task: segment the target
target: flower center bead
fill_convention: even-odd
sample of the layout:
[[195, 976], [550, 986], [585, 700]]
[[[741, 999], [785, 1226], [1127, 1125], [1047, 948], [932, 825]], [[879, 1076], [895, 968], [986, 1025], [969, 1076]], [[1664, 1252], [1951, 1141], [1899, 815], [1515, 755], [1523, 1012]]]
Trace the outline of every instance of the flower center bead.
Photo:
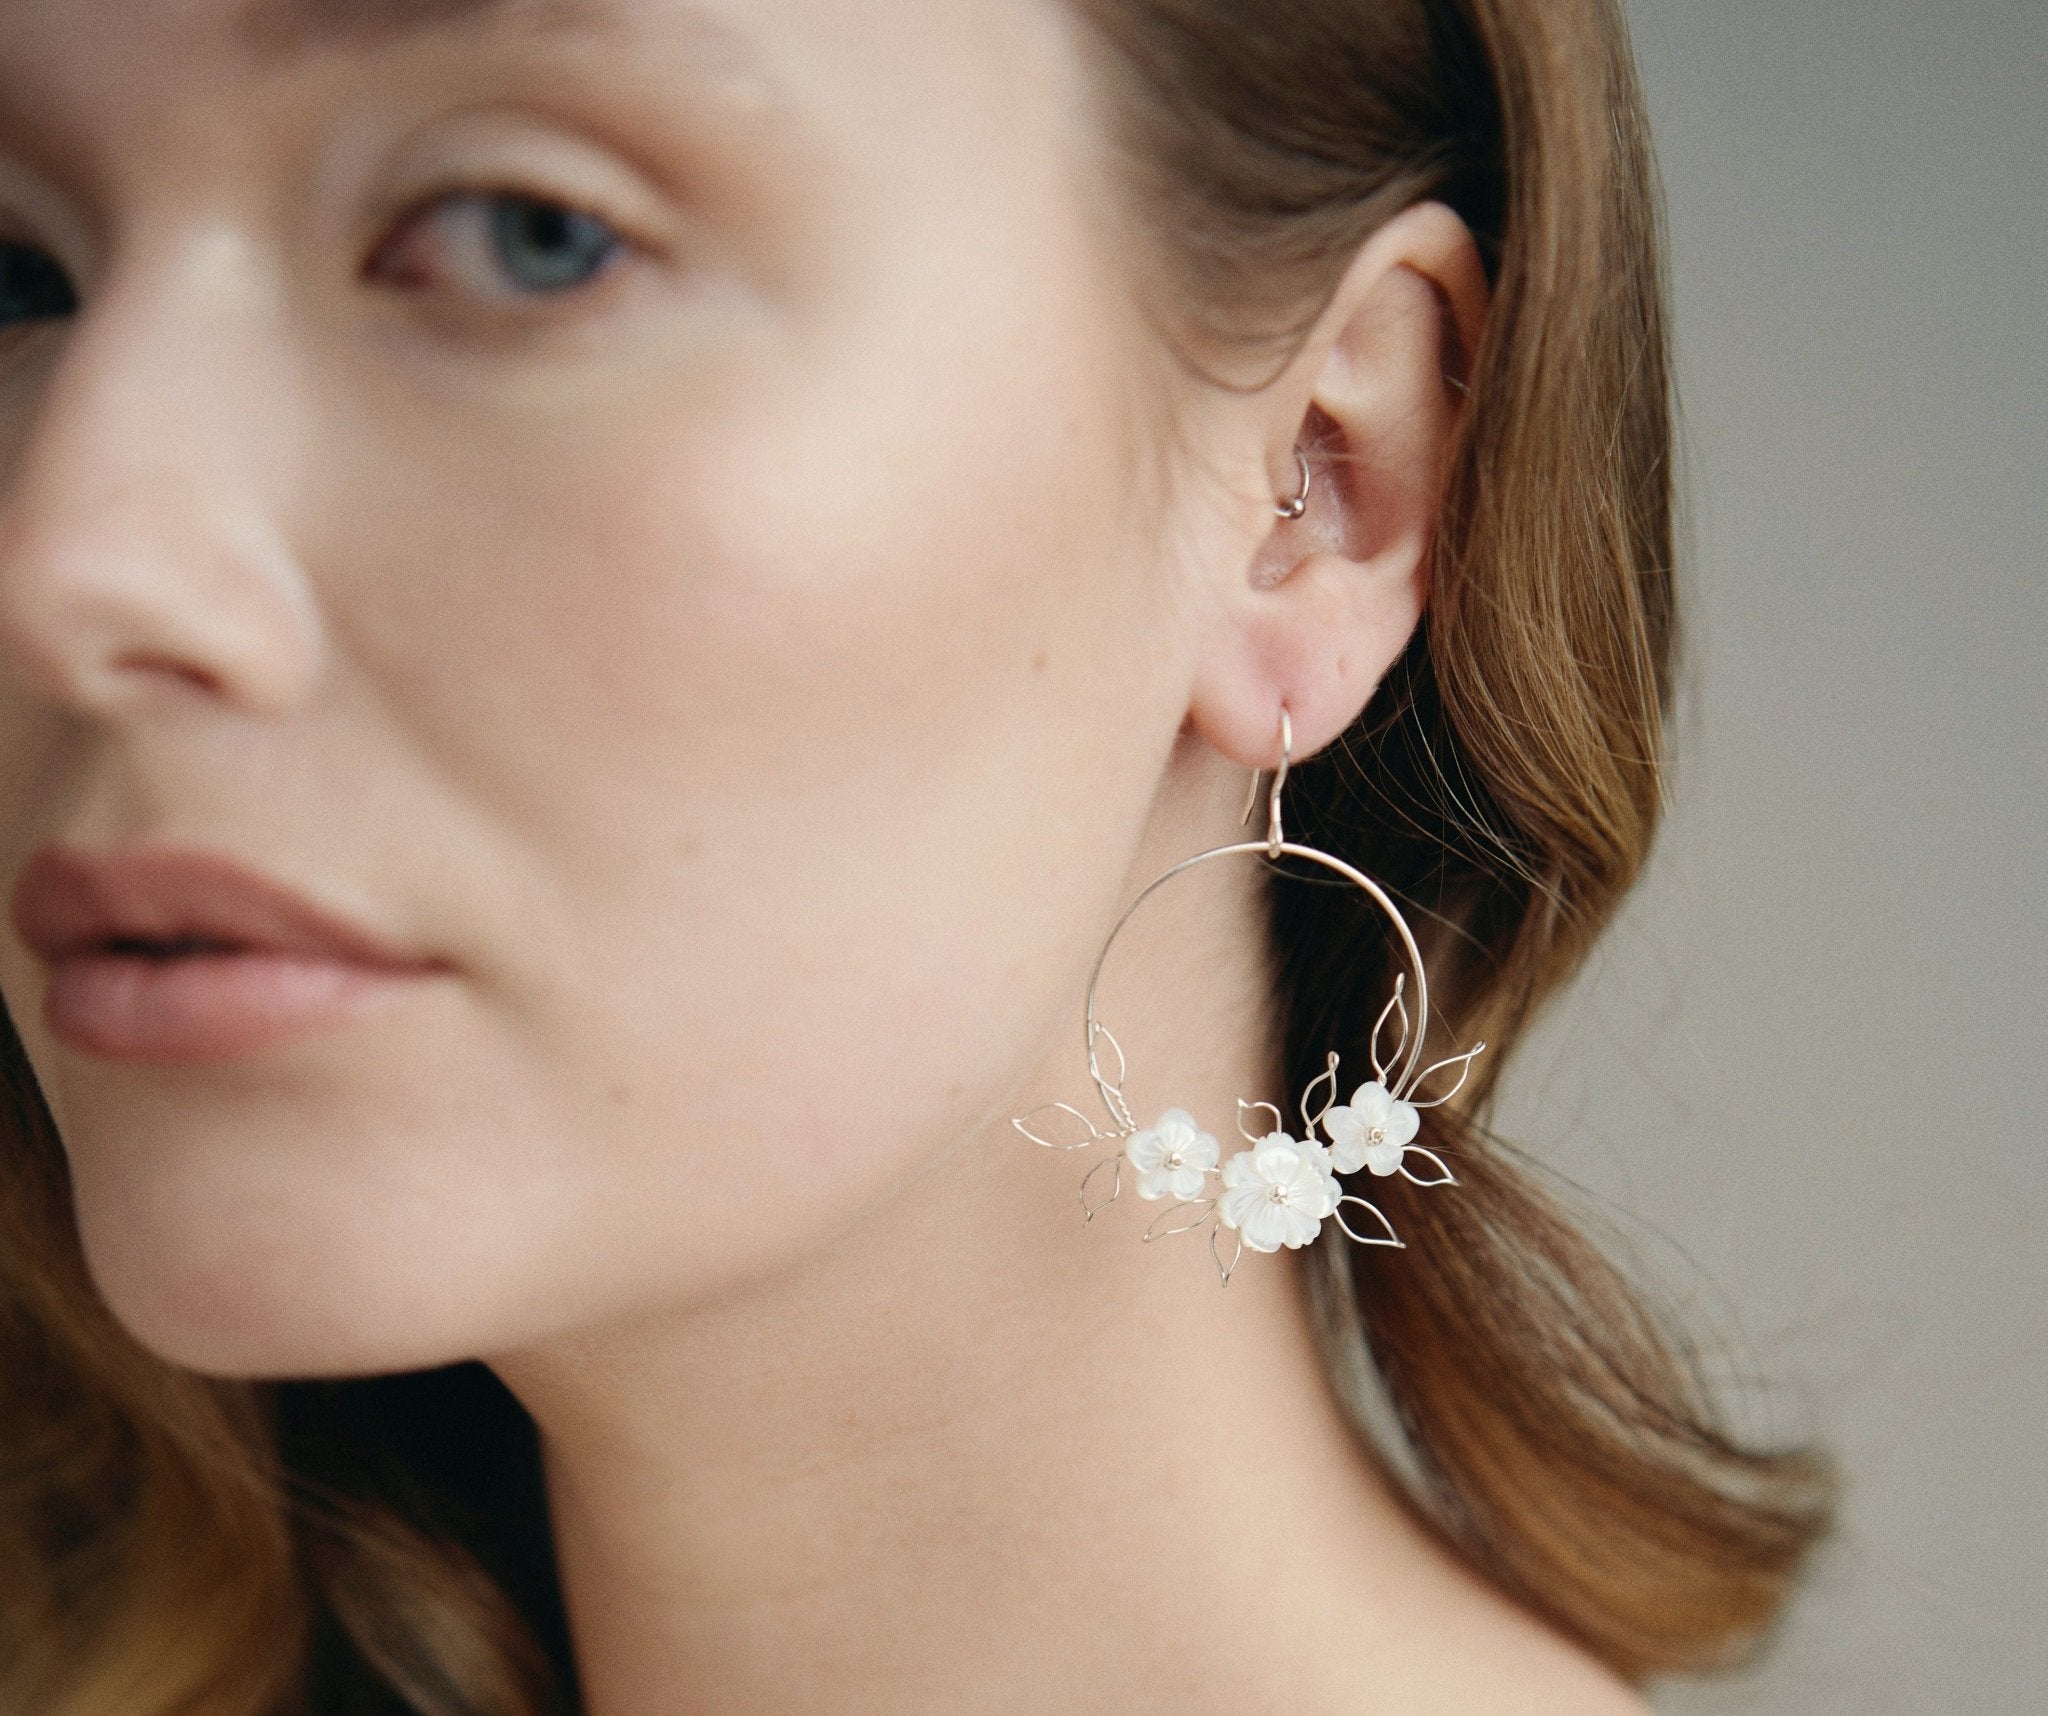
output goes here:
[[1386, 1140], [1386, 1133], [1384, 1127], [1376, 1126], [1369, 1131], [1369, 1141], [1375, 1145], [1383, 1144]]

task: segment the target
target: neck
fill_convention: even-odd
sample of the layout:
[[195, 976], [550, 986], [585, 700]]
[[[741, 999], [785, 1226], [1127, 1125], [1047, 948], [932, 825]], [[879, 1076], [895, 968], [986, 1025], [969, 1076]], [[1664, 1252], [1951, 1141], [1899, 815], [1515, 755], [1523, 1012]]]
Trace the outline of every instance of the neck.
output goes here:
[[[1334, 1403], [1310, 1337], [1298, 1254], [1248, 1254], [1223, 1289], [1201, 1231], [1144, 1245], [1139, 1235], [1162, 1207], [1132, 1191], [1084, 1227], [1074, 1188], [1093, 1157], [1036, 1150], [998, 1117], [922, 1163], [916, 1183], [791, 1269], [703, 1303], [568, 1337], [496, 1365], [540, 1425], [565, 1592], [590, 1716], [980, 1711], [1267, 1708], [1284, 1688], [1298, 1709], [1359, 1709], [1357, 1651], [1400, 1602], [1456, 1578], [1387, 1492]], [[1137, 981], [1116, 1015], [1142, 1023], [1164, 1100], [1229, 1117], [1238, 1096], [1278, 1096], [1271, 1046], [1240, 1028], [1266, 991], [1255, 865], [1186, 887], [1202, 922], [1230, 926], [1199, 950], [1199, 973], [1169, 969], [1192, 956], [1185, 932], [1141, 943]], [[1024, 1106], [1086, 1088], [1071, 1027]]]

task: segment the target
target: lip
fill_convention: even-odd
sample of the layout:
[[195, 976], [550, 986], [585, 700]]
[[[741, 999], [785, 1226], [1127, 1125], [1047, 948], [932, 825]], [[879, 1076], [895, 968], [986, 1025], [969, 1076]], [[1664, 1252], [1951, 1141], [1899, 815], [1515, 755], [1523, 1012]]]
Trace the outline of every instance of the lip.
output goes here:
[[51, 1032], [67, 1047], [98, 1058], [139, 1064], [192, 1065], [237, 1058], [338, 1027], [421, 980], [445, 971], [446, 963], [407, 952], [237, 860], [212, 853], [156, 850], [96, 854], [50, 846], [30, 859], [12, 895], [11, 922], [20, 939], [51, 971], [42, 1015]]

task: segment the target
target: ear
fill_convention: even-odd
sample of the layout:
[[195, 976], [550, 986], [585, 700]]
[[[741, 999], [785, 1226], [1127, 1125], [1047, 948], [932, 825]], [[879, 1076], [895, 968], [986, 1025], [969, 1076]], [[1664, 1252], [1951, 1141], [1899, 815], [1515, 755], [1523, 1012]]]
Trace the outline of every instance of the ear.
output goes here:
[[1279, 762], [1282, 707], [1292, 720], [1297, 760], [1326, 747], [1354, 721], [1414, 633], [1426, 604], [1429, 558], [1450, 452], [1465, 405], [1465, 376], [1484, 329], [1489, 290], [1471, 231], [1447, 205], [1429, 201], [1411, 206], [1381, 226], [1358, 250], [1335, 295], [1285, 372], [1255, 396], [1236, 451], [1247, 486], [1286, 501], [1300, 486], [1296, 449], [1310, 461], [1310, 491], [1303, 517], [1287, 521], [1261, 495], [1259, 539], [1249, 564], [1231, 570], [1205, 639], [1187, 724], [1216, 750], [1247, 769]]

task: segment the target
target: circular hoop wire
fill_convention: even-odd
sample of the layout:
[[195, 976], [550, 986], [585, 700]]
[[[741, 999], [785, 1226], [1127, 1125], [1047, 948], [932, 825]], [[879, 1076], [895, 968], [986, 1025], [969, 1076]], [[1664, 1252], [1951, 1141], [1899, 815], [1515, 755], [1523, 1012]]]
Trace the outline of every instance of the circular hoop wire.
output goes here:
[[[1344, 860], [1315, 848], [1270, 838], [1207, 850], [1178, 863], [1148, 885], [1123, 912], [1097, 956], [1088, 987], [1085, 1012], [1086, 1048], [1090, 1073], [1108, 1103], [1111, 1089], [1103, 1078], [1097, 1062], [1097, 1040], [1102, 1031], [1095, 1011], [1099, 985], [1109, 954], [1129, 920], [1152, 895], [1179, 875], [1211, 860], [1242, 855], [1255, 855], [1272, 859], [1290, 856], [1309, 861], [1337, 874], [1370, 896], [1389, 920], [1401, 940], [1414, 980], [1415, 1015], [1404, 1062], [1389, 1087], [1398, 1097], [1415, 1073], [1424, 1049], [1428, 1025], [1427, 978], [1420, 950], [1402, 913], [1381, 885]], [[1273, 783], [1274, 834], [1279, 835], [1278, 799], [1288, 769], [1284, 761]]]
[[[1283, 813], [1283, 793], [1291, 770], [1293, 738], [1291, 714], [1283, 703], [1280, 710], [1281, 758], [1268, 786], [1268, 829], [1266, 839], [1207, 850], [1176, 864], [1142, 890], [1120, 916], [1098, 954], [1090, 977], [1084, 1015], [1085, 1041], [1088, 1069], [1110, 1113], [1129, 1118], [1119, 1087], [1127, 1069], [1121, 1044], [1111, 1039], [1118, 1052], [1120, 1084], [1112, 1087], [1101, 1075], [1097, 1051], [1098, 1037], [1105, 1034], [1096, 1013], [1099, 984], [1109, 955], [1126, 924], [1151, 895], [1184, 872], [1217, 858], [1258, 854], [1273, 862], [1290, 855], [1318, 865], [1344, 878], [1373, 899], [1399, 935], [1414, 979], [1415, 1013], [1406, 1040], [1406, 1057], [1387, 1087], [1396, 1098], [1401, 1097], [1415, 1077], [1428, 1034], [1428, 985], [1423, 959], [1406, 919], [1383, 887], [1355, 867], [1334, 855], [1286, 840]], [[1264, 770], [1254, 774], [1244, 820], [1251, 820]], [[1373, 1047], [1377, 1054], [1377, 1027]]]

